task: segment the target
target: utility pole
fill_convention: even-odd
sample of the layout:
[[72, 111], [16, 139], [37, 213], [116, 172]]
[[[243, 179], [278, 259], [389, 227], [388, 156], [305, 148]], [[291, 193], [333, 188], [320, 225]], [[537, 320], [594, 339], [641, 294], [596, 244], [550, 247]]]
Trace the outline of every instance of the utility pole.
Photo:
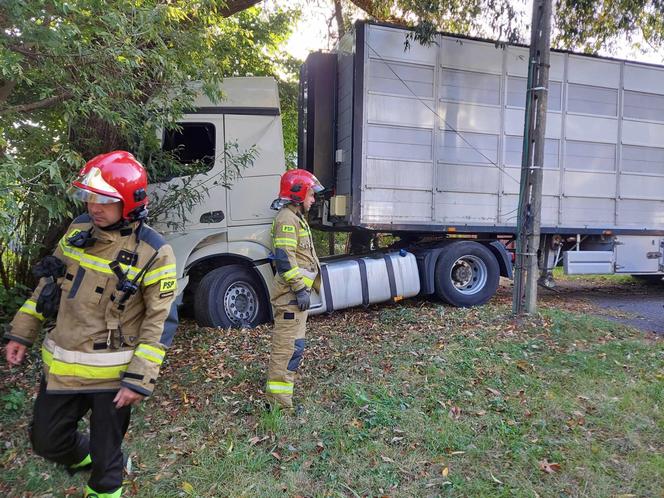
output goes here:
[[513, 298], [513, 314], [536, 313], [537, 307], [538, 251], [540, 244], [541, 210], [542, 184], [548, 90], [552, 4], [552, 0], [533, 0], [530, 49], [528, 63], [528, 73], [524, 133], [517, 228], [517, 241]]

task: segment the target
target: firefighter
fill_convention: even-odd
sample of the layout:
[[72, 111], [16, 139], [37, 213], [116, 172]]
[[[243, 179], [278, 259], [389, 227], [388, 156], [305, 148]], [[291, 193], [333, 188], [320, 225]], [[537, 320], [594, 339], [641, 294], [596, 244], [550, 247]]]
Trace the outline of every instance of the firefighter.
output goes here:
[[273, 259], [276, 271], [273, 283], [272, 302], [274, 322], [266, 392], [269, 403], [291, 411], [293, 406], [292, 399], [295, 375], [302, 360], [305, 347], [305, 332], [311, 289], [320, 290], [319, 262], [315, 252], [311, 231], [305, 217], [315, 200], [314, 194], [322, 191], [323, 187], [313, 174], [305, 170], [296, 169], [285, 172], [281, 177], [279, 197], [273, 202], [271, 208], [279, 211], [272, 225], [273, 251]]
[[[35, 403], [30, 437], [35, 453], [66, 467], [68, 471], [91, 470], [84, 497], [121, 497], [123, 474], [122, 441], [129, 424], [131, 407], [152, 393], [167, 348], [171, 343], [177, 324], [175, 300], [176, 284], [175, 258], [171, 248], [158, 233], [144, 223], [147, 212], [147, 177], [143, 167], [129, 152], [115, 151], [98, 156], [87, 162], [70, 189], [72, 197], [87, 203], [87, 213], [75, 219], [51, 256], [37, 265], [35, 275], [40, 277], [36, 290], [18, 311], [7, 331], [6, 359], [12, 365], [20, 365], [28, 349], [35, 341], [43, 323], [51, 323], [41, 347], [44, 373]], [[77, 423], [89, 410], [90, 414], [90, 436], [77, 432]]]

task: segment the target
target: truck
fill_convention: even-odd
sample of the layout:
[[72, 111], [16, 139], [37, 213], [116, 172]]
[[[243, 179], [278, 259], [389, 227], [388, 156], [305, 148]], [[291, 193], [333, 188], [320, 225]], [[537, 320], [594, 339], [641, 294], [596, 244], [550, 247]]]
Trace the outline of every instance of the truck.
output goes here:
[[[301, 67], [298, 166], [314, 173], [330, 192], [313, 207], [309, 220], [314, 229], [350, 233], [350, 253], [321, 259], [322, 289], [313, 296], [310, 314], [329, 312], [348, 307], [423, 295], [458, 306], [480, 306], [495, 294], [501, 276], [511, 278], [514, 257], [510, 245], [515, 240], [528, 68], [528, 47], [441, 33], [427, 46], [413, 41], [408, 29], [388, 24], [359, 21], [331, 53], [312, 53]], [[544, 284], [551, 285], [552, 268], [562, 264], [565, 274], [627, 274], [660, 281], [664, 270], [664, 67], [556, 50], [551, 53], [545, 145], [540, 264]], [[209, 172], [199, 174], [201, 181], [224, 172], [228, 158], [222, 152], [229, 143], [256, 150], [257, 158], [229, 190], [217, 185], [186, 217], [184, 229], [166, 235], [176, 254], [181, 297], [192, 306], [196, 320], [203, 326], [250, 327], [270, 320], [269, 296], [272, 277], [270, 227], [275, 213], [269, 209], [285, 166], [277, 85], [271, 78], [227, 78], [224, 83], [225, 101], [219, 106], [200, 96], [193, 111], [183, 118], [180, 131], [164, 134], [164, 148], [183, 148], [192, 158], [211, 157]], [[389, 234], [389, 247], [375, 246], [376, 234]]]

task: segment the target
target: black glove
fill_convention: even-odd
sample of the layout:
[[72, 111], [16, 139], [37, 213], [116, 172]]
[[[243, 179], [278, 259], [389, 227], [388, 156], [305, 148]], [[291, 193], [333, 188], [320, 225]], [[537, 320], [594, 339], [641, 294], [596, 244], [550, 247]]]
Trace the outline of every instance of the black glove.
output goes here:
[[296, 292], [297, 303], [299, 311], [305, 311], [309, 309], [310, 303], [310, 292], [305, 288], [304, 288]]
[[58, 258], [54, 256], [47, 256], [36, 264], [32, 271], [36, 279], [47, 278], [50, 280], [44, 285], [36, 303], [36, 311], [48, 318], [54, 318], [57, 314], [58, 308], [60, 303], [61, 291], [60, 287], [55, 280], [65, 275], [66, 265]]
[[54, 256], [46, 256], [34, 266], [32, 271], [34, 276], [38, 279], [45, 277], [52, 277], [56, 279], [64, 276], [66, 267], [64, 263], [58, 258]]
[[49, 282], [44, 285], [38, 298], [35, 307], [37, 312], [41, 313], [46, 318], [54, 318], [57, 314], [60, 302], [61, 292], [60, 286], [50, 276]]

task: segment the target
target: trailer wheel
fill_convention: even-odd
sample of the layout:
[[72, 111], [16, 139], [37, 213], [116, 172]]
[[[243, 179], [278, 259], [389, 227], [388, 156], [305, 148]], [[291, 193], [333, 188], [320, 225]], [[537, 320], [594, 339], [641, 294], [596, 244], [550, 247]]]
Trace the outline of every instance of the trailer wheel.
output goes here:
[[240, 265], [229, 265], [215, 269], [202, 278], [196, 290], [194, 310], [196, 320], [200, 326], [231, 328], [252, 328], [267, 321], [269, 317], [268, 307], [269, 302], [257, 278], [248, 267]]
[[438, 298], [454, 306], [467, 307], [484, 304], [494, 295], [498, 286], [500, 273], [498, 262], [490, 250], [481, 244], [473, 241], [464, 241], [450, 244], [441, 253], [436, 264], [434, 280], [435, 284], [435, 292]]

